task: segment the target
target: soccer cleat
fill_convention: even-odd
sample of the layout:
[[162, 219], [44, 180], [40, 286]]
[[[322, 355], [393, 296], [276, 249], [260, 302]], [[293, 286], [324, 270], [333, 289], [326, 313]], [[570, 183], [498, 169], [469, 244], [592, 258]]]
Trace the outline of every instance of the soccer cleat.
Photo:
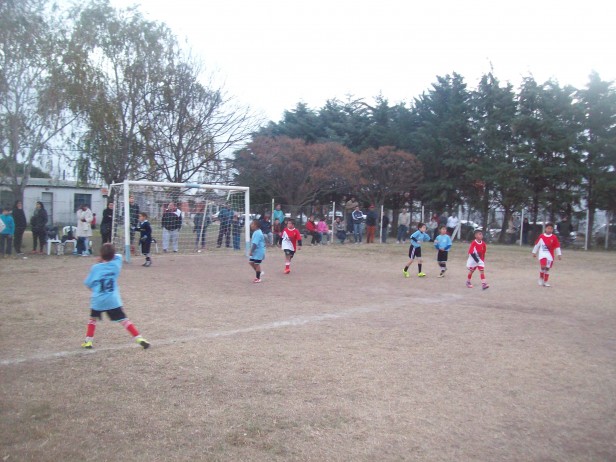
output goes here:
[[538, 285], [540, 286], [544, 286], [545, 284], [544, 285], [544, 280], [540, 278], [539, 280], [538, 278]]
[[93, 347], [93, 343], [90, 339], [90, 341], [84, 341], [81, 346], [86, 349], [92, 349]]
[[150, 267], [151, 265], [151, 260], [146, 260], [144, 264], [142, 266], [146, 267]]
[[489, 288], [489, 285], [486, 283], [482, 283], [482, 290], [485, 290]]
[[444, 276], [444, 272], [442, 272], [436, 277], [440, 278], [444, 278], [445, 274]]
[[471, 282], [472, 281], [467, 280], [466, 283], [466, 287], [469, 288], [473, 288], [473, 286]]
[[544, 287], [551, 287], [551, 285], [549, 283], [545, 282], [543, 284]]
[[421, 272], [419, 274], [418, 272], [418, 277], [425, 277], [426, 275], [425, 273]]
[[409, 278], [410, 277], [410, 273], [406, 270], [403, 269], [403, 273], [405, 278]]
[[253, 281], [253, 283], [260, 283], [262, 282], [260, 278], [255, 278]]
[[285, 268], [284, 273], [285, 274], [289, 274], [291, 272], [290, 268], [286, 267], [288, 268]]
[[137, 337], [136, 339], [136, 343], [137, 343], [145, 349], [149, 348], [150, 347], [150, 343], [145, 339], [142, 337]]

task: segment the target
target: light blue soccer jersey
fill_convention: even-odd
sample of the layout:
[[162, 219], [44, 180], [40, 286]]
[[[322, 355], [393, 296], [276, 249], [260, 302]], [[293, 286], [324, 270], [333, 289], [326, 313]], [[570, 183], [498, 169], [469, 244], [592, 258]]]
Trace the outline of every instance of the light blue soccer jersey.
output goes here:
[[254, 248], [251, 258], [257, 260], [264, 260], [265, 256], [265, 238], [261, 230], [257, 229], [253, 233], [251, 241], [251, 249]]
[[439, 234], [434, 240], [434, 245], [437, 250], [442, 250], [449, 251], [452, 245], [452, 241], [450, 236], [447, 234], [441, 235], [443, 234]]
[[91, 309], [98, 311], [105, 311], [123, 306], [119, 291], [117, 280], [122, 267], [122, 259], [121, 255], [115, 255], [114, 259], [108, 262], [104, 262], [93, 265], [87, 277], [83, 283], [92, 290], [91, 303]]
[[430, 241], [430, 236], [427, 234], [419, 230], [417, 230], [410, 236], [411, 244], [412, 246], [417, 248], [421, 247], [422, 240], [423, 241]]

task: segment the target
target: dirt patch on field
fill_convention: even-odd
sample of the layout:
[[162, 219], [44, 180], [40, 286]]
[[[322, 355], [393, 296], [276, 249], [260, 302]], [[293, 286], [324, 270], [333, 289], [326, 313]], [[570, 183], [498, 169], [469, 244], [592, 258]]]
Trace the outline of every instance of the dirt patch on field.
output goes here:
[[243, 257], [230, 251], [210, 251], [197, 255], [155, 256], [152, 268], [142, 268], [139, 260], [124, 267], [120, 282], [126, 312], [153, 347], [142, 351], [121, 327], [106, 321], [98, 325], [93, 352], [80, 350], [88, 314], [89, 293], [82, 283], [93, 260], [65, 255], [1, 260], [0, 355], [1, 392], [0, 453], [1, 460], [63, 461], [166, 460], [258, 461], [533, 460], [616, 460], [616, 306], [612, 289], [616, 267], [614, 254], [570, 252], [553, 269], [552, 288], [537, 287], [537, 265], [526, 248], [491, 246], [487, 261], [488, 291], [464, 288], [466, 244], [455, 245], [446, 278], [440, 280], [431, 248], [424, 264], [425, 278], [403, 278], [406, 245], [378, 245], [305, 247], [294, 260], [291, 275], [283, 275], [283, 255], [279, 249], [268, 249], [263, 284], [251, 284], [254, 275]]

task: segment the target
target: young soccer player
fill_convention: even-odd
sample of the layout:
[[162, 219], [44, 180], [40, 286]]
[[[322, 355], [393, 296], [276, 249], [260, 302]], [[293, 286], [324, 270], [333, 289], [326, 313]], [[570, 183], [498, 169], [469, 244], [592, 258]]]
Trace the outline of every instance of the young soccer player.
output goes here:
[[446, 265], [448, 258], [448, 253], [452, 245], [451, 237], [447, 233], [447, 227], [442, 225], [438, 233], [440, 233], [434, 240], [434, 245], [438, 252], [437, 255], [437, 261], [441, 269], [441, 271], [438, 277], [443, 278], [447, 269]]
[[484, 272], [485, 268], [485, 263], [484, 263], [487, 247], [483, 239], [483, 231], [478, 229], [474, 233], [474, 240], [471, 244], [468, 252], [469, 256], [467, 262], [467, 267], [469, 271], [466, 283], [467, 288], [473, 288], [471, 281], [474, 271], [479, 269], [482, 285], [482, 289], [485, 290], [489, 288], [489, 286], [486, 281]]
[[151, 246], [152, 238], [152, 229], [149, 223], [148, 219], [148, 215], [144, 212], [140, 212], [138, 215], [138, 224], [135, 230], [140, 232], [140, 244], [141, 252], [145, 257], [145, 263], [141, 266], [147, 267], [151, 266], [150, 250]]
[[285, 266], [284, 273], [289, 274], [291, 270], [290, 269], [291, 261], [296, 251], [302, 248], [302, 236], [295, 226], [295, 220], [289, 220], [287, 226], [283, 231], [281, 236], [282, 242], [282, 246], [285, 256]]
[[551, 286], [548, 282], [549, 276], [549, 272], [553, 264], [555, 255], [557, 255], [559, 260], [561, 260], [561, 250], [559, 241], [556, 235], [553, 234], [554, 226], [552, 223], [547, 223], [545, 227], [544, 233], [539, 236], [536, 242], [532, 252], [533, 257], [539, 259], [540, 267], [540, 273], [538, 283], [539, 286], [549, 287]]
[[264, 235], [260, 228], [260, 220], [251, 220], [250, 228], [253, 232], [251, 242], [249, 261], [250, 266], [255, 270], [256, 276], [252, 283], [262, 283], [261, 277], [262, 275], [261, 264], [265, 257], [265, 250], [266, 244]]
[[110, 243], [106, 243], [101, 246], [99, 262], [92, 266], [89, 274], [83, 283], [92, 290], [90, 319], [88, 323], [86, 337], [82, 347], [88, 349], [93, 348], [93, 339], [97, 321], [102, 319], [102, 313], [106, 312], [110, 320], [120, 323], [133, 337], [137, 343], [146, 349], [150, 346], [149, 342], [141, 336], [134, 324], [127, 318], [123, 310], [117, 280], [122, 267], [122, 255], [116, 255], [114, 246]]
[[425, 232], [427, 228], [424, 223], [418, 223], [418, 228], [410, 237], [411, 243], [409, 249], [409, 261], [403, 269], [403, 273], [406, 278], [410, 277], [408, 270], [416, 257], [418, 260], [418, 277], [424, 277], [427, 275], [422, 272], [422, 263], [423, 261], [421, 255], [421, 243], [430, 241], [430, 236]]

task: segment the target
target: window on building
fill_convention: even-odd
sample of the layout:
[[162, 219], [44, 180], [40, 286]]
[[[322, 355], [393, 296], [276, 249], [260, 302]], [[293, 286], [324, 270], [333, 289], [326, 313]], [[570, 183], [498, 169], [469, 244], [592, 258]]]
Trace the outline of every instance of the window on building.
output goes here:
[[74, 196], [74, 200], [75, 210], [77, 210], [82, 204], [86, 204], [90, 209], [91, 207], [91, 202], [92, 196], [91, 194], [87, 194], [75, 193]]

